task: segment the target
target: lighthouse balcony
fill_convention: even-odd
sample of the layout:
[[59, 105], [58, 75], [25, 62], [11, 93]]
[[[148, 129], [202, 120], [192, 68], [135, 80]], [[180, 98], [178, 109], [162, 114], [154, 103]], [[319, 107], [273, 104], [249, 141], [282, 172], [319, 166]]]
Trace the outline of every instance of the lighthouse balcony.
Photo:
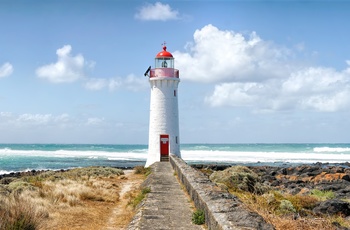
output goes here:
[[178, 69], [170, 68], [155, 68], [150, 70], [150, 78], [159, 77], [166, 77], [179, 78], [179, 71]]

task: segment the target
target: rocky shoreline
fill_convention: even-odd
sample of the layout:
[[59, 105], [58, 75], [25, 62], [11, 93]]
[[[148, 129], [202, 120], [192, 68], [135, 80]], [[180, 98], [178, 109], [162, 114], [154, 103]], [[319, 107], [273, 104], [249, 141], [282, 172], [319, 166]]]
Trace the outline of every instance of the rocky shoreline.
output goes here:
[[[270, 189], [293, 195], [308, 195], [315, 191], [329, 192], [333, 195], [329, 199], [319, 202], [311, 211], [316, 215], [340, 215], [350, 220], [350, 162], [336, 164], [322, 163], [307, 164], [294, 166], [281, 167], [269, 166], [246, 166], [250, 171], [258, 175], [256, 183], [269, 188]], [[203, 172], [208, 172], [208, 177], [213, 172], [222, 171], [233, 166], [231, 165], [209, 165], [200, 164], [191, 166], [195, 168], [199, 169]], [[348, 229], [346, 228], [338, 228], [341, 229]]]

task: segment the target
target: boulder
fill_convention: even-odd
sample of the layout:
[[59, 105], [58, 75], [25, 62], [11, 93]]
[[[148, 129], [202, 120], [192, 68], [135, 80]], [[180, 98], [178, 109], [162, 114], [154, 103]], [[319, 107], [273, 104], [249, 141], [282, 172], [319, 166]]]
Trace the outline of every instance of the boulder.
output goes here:
[[342, 200], [336, 199], [330, 199], [332, 200], [327, 200], [319, 203], [313, 210], [314, 213], [317, 214], [332, 214], [330, 215], [337, 214], [341, 214], [345, 216], [349, 216], [350, 214], [350, 204], [347, 202]]

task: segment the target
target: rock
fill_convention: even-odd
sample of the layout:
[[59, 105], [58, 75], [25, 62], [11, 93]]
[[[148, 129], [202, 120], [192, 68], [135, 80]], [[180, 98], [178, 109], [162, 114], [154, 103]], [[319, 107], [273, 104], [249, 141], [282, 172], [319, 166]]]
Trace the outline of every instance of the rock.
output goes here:
[[349, 228], [342, 226], [337, 222], [333, 222], [332, 224], [335, 228], [337, 230], [349, 230]]
[[314, 213], [317, 214], [341, 214], [345, 216], [349, 216], [350, 214], [350, 205], [348, 202], [337, 199], [330, 199], [332, 200], [327, 200], [319, 203], [313, 210]]
[[0, 184], [4, 184], [5, 185], [9, 184], [17, 178], [10, 177], [6, 177], [1, 179], [0, 180]]

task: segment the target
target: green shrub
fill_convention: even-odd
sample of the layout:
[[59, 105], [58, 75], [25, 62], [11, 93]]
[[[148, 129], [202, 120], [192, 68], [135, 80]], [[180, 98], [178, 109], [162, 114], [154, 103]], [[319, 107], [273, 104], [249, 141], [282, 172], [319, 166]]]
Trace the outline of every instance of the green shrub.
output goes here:
[[317, 189], [313, 189], [311, 192], [311, 195], [322, 201], [335, 198], [335, 193], [332, 191], [322, 191]]
[[12, 192], [16, 193], [20, 193], [25, 190], [33, 190], [36, 188], [33, 185], [27, 182], [19, 180], [17, 180], [12, 182], [8, 185], [8, 189]]
[[134, 167], [134, 173], [137, 174], [142, 174], [146, 176], [148, 176], [151, 172], [151, 168], [149, 167], [146, 168], [142, 166], [138, 166]]
[[201, 225], [205, 223], [205, 214], [203, 210], [195, 210], [197, 211], [193, 212], [192, 218], [192, 222], [197, 225]]
[[148, 187], [146, 187], [141, 190], [141, 191], [133, 200], [129, 201], [128, 205], [130, 205], [134, 208], [136, 208], [138, 204], [140, 204], [143, 199], [145, 198], [146, 194], [150, 193], [151, 191], [152, 190]]
[[254, 172], [248, 168], [244, 166], [233, 166], [222, 171], [217, 171], [213, 172], [210, 176], [210, 180], [218, 184], [225, 184], [229, 190], [234, 191], [246, 191], [251, 193], [262, 194], [270, 189], [261, 183], [258, 175]]
[[281, 200], [279, 207], [279, 210], [282, 214], [295, 213], [296, 211], [292, 203], [288, 200]]

